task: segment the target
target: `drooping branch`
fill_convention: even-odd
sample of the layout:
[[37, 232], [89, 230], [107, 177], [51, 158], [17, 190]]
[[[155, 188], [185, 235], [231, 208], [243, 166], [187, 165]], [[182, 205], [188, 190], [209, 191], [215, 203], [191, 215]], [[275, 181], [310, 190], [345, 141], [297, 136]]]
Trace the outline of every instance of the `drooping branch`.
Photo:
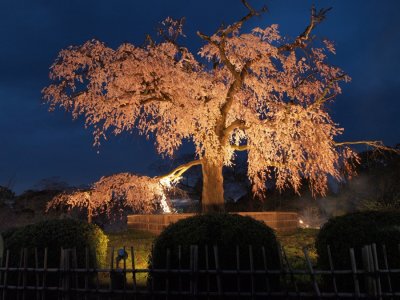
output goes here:
[[338, 147], [340, 146], [351, 145], [366, 145], [374, 148], [377, 150], [384, 151], [388, 151], [396, 153], [400, 155], [400, 149], [398, 149], [390, 147], [384, 145], [382, 141], [373, 141], [364, 140], [360, 141], [352, 141], [340, 142], [333, 144]]
[[190, 161], [190, 162], [180, 165], [170, 172], [164, 175], [156, 177], [157, 178], [161, 179], [160, 180], [164, 179], [168, 179], [171, 182], [173, 182], [180, 178], [183, 174], [184, 173], [192, 167], [197, 165], [201, 165], [202, 164], [202, 160], [200, 159], [198, 160]]

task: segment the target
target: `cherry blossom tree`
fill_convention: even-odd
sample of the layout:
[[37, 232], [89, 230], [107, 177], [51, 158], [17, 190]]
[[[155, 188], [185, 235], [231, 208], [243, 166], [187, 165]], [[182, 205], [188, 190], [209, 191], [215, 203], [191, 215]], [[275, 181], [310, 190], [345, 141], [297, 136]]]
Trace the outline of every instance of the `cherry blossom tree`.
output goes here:
[[164, 188], [158, 179], [144, 176], [139, 176], [128, 173], [121, 173], [119, 174], [103, 177], [88, 190], [78, 190], [70, 192], [64, 192], [54, 197], [46, 206], [46, 212], [59, 207], [64, 208], [66, 207], [69, 211], [75, 208], [82, 210], [86, 210], [87, 214], [88, 222], [91, 223], [93, 217], [100, 215], [106, 215], [111, 218], [117, 213], [114, 211], [122, 208], [128, 208], [132, 209], [137, 213], [147, 213], [155, 211], [158, 206], [162, 205], [162, 201], [166, 201], [164, 193]]
[[[243, 18], [228, 26], [221, 26], [214, 34], [196, 33], [205, 42], [196, 54], [180, 44], [183, 39], [183, 20], [175, 20], [168, 18], [164, 21], [156, 39], [148, 38], [145, 46], [137, 46], [126, 43], [115, 49], [107, 47], [103, 42], [91, 40], [80, 46], [73, 46], [61, 51], [51, 68], [50, 77], [54, 82], [43, 90], [44, 97], [52, 109], [59, 106], [72, 113], [73, 118], [83, 115], [87, 126], [93, 127], [95, 145], [109, 135], [135, 131], [142, 135], [154, 138], [157, 151], [162, 155], [172, 156], [184, 141], [191, 140], [195, 146], [195, 159], [158, 178], [162, 181], [175, 182], [188, 168], [201, 164], [203, 176], [202, 205], [204, 211], [223, 209], [224, 197], [222, 168], [233, 165], [236, 151], [248, 151], [248, 175], [255, 194], [262, 194], [267, 180], [275, 180], [277, 187], [281, 189], [290, 187], [298, 192], [303, 178], [307, 179], [313, 193], [325, 195], [328, 177], [341, 178], [343, 169], [351, 174], [352, 167], [351, 162], [356, 160], [356, 155], [348, 146], [352, 142], [338, 143], [334, 140], [344, 131], [330, 117], [326, 106], [341, 92], [340, 83], [351, 80], [341, 69], [326, 62], [328, 55], [336, 53], [332, 41], [317, 39], [312, 32], [324, 19], [328, 10], [312, 8], [309, 24], [298, 36], [292, 39], [281, 36], [276, 24], [263, 28], [256, 27], [250, 31], [242, 31], [243, 24], [265, 10], [255, 11], [246, 0], [241, 0], [248, 12]], [[381, 147], [379, 142], [367, 142], [373, 146]]]

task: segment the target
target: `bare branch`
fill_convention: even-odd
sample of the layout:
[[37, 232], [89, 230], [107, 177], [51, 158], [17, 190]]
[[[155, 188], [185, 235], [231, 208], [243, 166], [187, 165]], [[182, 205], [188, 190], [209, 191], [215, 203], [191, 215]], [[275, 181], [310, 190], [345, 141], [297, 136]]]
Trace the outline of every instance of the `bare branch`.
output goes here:
[[199, 31], [197, 31], [197, 35], [202, 39], [208, 42], [215, 44], [216, 43], [212, 41], [210, 36], [206, 35], [207, 34], [202, 33]]
[[327, 12], [331, 10], [331, 8], [316, 10], [314, 5], [313, 7], [312, 5], [310, 23], [302, 33], [296, 38], [294, 42], [280, 46], [278, 49], [280, 51], [290, 51], [295, 49], [296, 48], [304, 48], [305, 46], [305, 42], [309, 40], [310, 40], [310, 35], [313, 30], [319, 24], [323, 21], [326, 17]]
[[197, 35], [204, 40], [216, 46], [220, 50], [221, 59], [227, 66], [232, 73], [238, 73], [235, 68], [233, 64], [230, 62], [226, 56], [224, 45], [225, 45], [225, 39], [226, 37], [242, 27], [244, 23], [253, 17], [261, 14], [262, 13], [267, 11], [267, 7], [263, 7], [260, 11], [258, 11], [251, 7], [249, 3], [245, 0], [242, 0], [243, 5], [249, 10], [248, 14], [241, 18], [240, 20], [225, 28], [220, 28], [216, 33], [216, 35], [220, 35], [221, 39], [219, 43], [211, 39], [211, 37], [205, 34], [198, 31]]
[[221, 37], [224, 38], [228, 35], [241, 28], [245, 22], [252, 18], [254, 16], [256, 16], [265, 11], [266, 11], [266, 8], [264, 8], [259, 12], [250, 6], [246, 0], [242, 0], [243, 5], [249, 10], [249, 13], [243, 17], [238, 21], [224, 29], [220, 29], [219, 31], [221, 32]]

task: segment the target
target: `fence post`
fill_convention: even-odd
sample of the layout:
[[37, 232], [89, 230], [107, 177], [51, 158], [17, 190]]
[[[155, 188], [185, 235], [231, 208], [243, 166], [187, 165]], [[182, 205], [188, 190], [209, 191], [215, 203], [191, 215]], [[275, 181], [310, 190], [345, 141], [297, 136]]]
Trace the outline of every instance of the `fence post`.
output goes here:
[[136, 274], [135, 259], [135, 255], [133, 246], [130, 247], [131, 257], [131, 263], [132, 273], [133, 289], [135, 293], [134, 294], [134, 299], [138, 298], [137, 297]]
[[389, 267], [387, 256], [386, 246], [384, 245], [382, 245], [382, 249], [384, 260], [384, 265], [385, 269], [387, 272], [387, 279], [389, 291], [392, 295], [393, 296], [394, 296], [393, 291], [391, 280], [391, 271]]
[[370, 246], [366, 245], [362, 248], [362, 257], [364, 270], [366, 271], [365, 278], [366, 293], [370, 296], [374, 297], [375, 295], [376, 297], [376, 287], [375, 282], [372, 277], [372, 273], [374, 269], [373, 267], [371, 251], [370, 250]]
[[309, 271], [310, 275], [311, 278], [313, 282], [314, 290], [319, 300], [321, 297], [321, 295], [318, 284], [316, 280], [315, 274], [313, 269], [312, 264], [309, 257], [307, 248], [303, 248], [303, 251], [305, 256]]
[[223, 296], [222, 284], [221, 282], [220, 267], [219, 263], [218, 246], [216, 245], [213, 246], [214, 254], [215, 265], [217, 284], [218, 291], [218, 295], [221, 299], [221, 296]]
[[78, 293], [79, 285], [79, 274], [76, 270], [78, 269], [78, 260], [76, 248], [73, 248], [72, 257], [72, 273], [74, 280], [74, 286], [76, 290], [74, 294], [76, 298], [78, 298], [79, 292]]
[[293, 270], [289, 261], [287, 257], [286, 251], [285, 250], [283, 246], [282, 248], [283, 258], [284, 258], [290, 275], [291, 281], [294, 287], [295, 287], [295, 291], [297, 295], [297, 297], [301, 297], [300, 296], [296, 280], [294, 275]]
[[46, 289], [47, 285], [46, 284], [47, 268], [48, 252], [48, 248], [45, 248], [44, 251], [43, 267], [42, 282], [42, 300], [45, 300], [46, 296]]
[[380, 300], [381, 298], [382, 293], [381, 284], [380, 273], [378, 257], [377, 253], [376, 244], [372, 244], [372, 250], [374, 266], [375, 275], [375, 279], [377, 283], [377, 295]]
[[210, 291], [210, 281], [209, 264], [209, 258], [208, 245], [205, 245], [205, 249], [204, 247], [205, 253], [205, 259], [206, 277], [206, 287], [207, 299], [210, 299], [209, 293]]
[[28, 254], [28, 250], [29, 249], [25, 248], [23, 250], [23, 268], [22, 285], [23, 289], [22, 292], [22, 296], [23, 300], [27, 299], [26, 298], [26, 294], [27, 278], [27, 269], [28, 265], [27, 264]]
[[238, 297], [240, 297], [241, 293], [241, 289], [240, 270], [240, 252], [239, 247], [240, 246], [236, 245], [236, 266], [237, 290]]
[[8, 277], [9, 259], [9, 254], [10, 254], [8, 249], [7, 248], [6, 253], [5, 265], [4, 276], [3, 287], [2, 300], [4, 300], [6, 299], [7, 291], [7, 287], [8, 281], [7, 283]]
[[267, 262], [265, 247], [263, 245], [262, 247], [262, 251], [263, 261], [265, 273], [266, 287], [268, 295], [266, 296], [268, 297], [270, 296], [271, 290], [269, 279], [269, 274]]
[[327, 247], [327, 250], [329, 262], [332, 278], [333, 287], [336, 299], [337, 297], [338, 299], [338, 290], [337, 288], [336, 277], [333, 262], [330, 246], [329, 244]]
[[194, 276], [193, 271], [193, 252], [194, 254], [193, 247], [195, 246], [191, 245], [190, 246], [189, 251], [190, 259], [189, 264], [190, 272], [189, 276], [190, 278], [189, 289], [191, 297], [193, 297], [194, 293], [193, 291], [194, 289], [194, 284], [193, 280]]
[[17, 296], [17, 299], [20, 299], [20, 293], [21, 293], [20, 289], [22, 278], [22, 273], [21, 271], [23, 267], [23, 261], [24, 249], [22, 248], [21, 247], [20, 252], [19, 261], [17, 274], [17, 288], [16, 292]]
[[354, 250], [355, 249], [351, 248], [349, 250], [350, 255], [351, 265], [353, 277], [355, 292], [355, 294], [356, 298], [360, 298], [360, 292], [359, 283], [357, 275], [357, 269], [355, 257]]
[[127, 282], [126, 265], [127, 254], [126, 250], [126, 246], [123, 246], [123, 251], [124, 255], [123, 260], [123, 268], [122, 273], [123, 285], [124, 299], [126, 299], [126, 294]]
[[196, 245], [191, 245], [190, 248], [190, 268], [191, 272], [190, 277], [190, 292], [193, 299], [197, 294], [198, 284], [198, 246]]
[[36, 295], [36, 299], [39, 299], [40, 292], [39, 291], [39, 275], [38, 270], [39, 266], [38, 257], [38, 251], [36, 247], [35, 247], [34, 251], [35, 261], [35, 281]]
[[252, 245], [248, 245], [249, 255], [250, 272], [251, 286], [251, 299], [254, 299], [255, 289], [255, 274], [254, 276], [255, 270], [254, 265], [253, 254], [253, 250]]
[[180, 298], [182, 295], [182, 277], [181, 273], [182, 265], [182, 249], [181, 245], [178, 245], [178, 271], [179, 279], [178, 277], [179, 293]]
[[165, 280], [166, 298], [167, 300], [169, 299], [170, 289], [169, 283], [170, 271], [170, 259], [171, 253], [170, 255], [170, 250], [171, 249], [167, 248], [166, 253], [166, 263], [167, 275]]
[[62, 283], [63, 297], [64, 300], [69, 300], [70, 298], [70, 249], [62, 249], [63, 253], [62, 257], [63, 257], [62, 279]]
[[84, 299], [86, 300], [88, 299], [89, 281], [89, 251], [88, 247], [85, 247], [85, 273], [84, 284], [85, 288]]

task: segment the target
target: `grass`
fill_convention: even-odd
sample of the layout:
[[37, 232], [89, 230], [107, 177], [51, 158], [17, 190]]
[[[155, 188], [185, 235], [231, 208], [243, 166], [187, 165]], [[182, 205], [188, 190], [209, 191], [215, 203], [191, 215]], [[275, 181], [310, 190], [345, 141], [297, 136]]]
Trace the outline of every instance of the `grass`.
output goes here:
[[[134, 265], [136, 269], [144, 269], [148, 267], [148, 261], [151, 251], [152, 243], [156, 236], [149, 232], [129, 229], [129, 230], [121, 232], [108, 234], [109, 242], [108, 246], [109, 250], [107, 255], [108, 259], [105, 266], [110, 267], [112, 249], [114, 249], [114, 259], [117, 255], [117, 251], [125, 246], [128, 253], [128, 257], [126, 260], [126, 268], [132, 268], [132, 261], [131, 246], [134, 250]], [[318, 229], [298, 229], [297, 231], [291, 234], [279, 234], [278, 239], [283, 247], [290, 265], [294, 269], [306, 269], [306, 262], [304, 257], [303, 248], [305, 247], [308, 249], [310, 258], [313, 264], [315, 264], [317, 256], [314, 244], [316, 236], [318, 233]], [[139, 273], [136, 275], [137, 285], [140, 286], [145, 286], [147, 279], [147, 273]], [[128, 284], [132, 284], [132, 276], [128, 280]], [[122, 262], [120, 267], [123, 267]], [[104, 278], [105, 281], [109, 279]]]
[[278, 239], [280, 242], [286, 254], [289, 263], [293, 269], [303, 269], [307, 267], [305, 258], [303, 248], [307, 249], [311, 261], [315, 266], [317, 258], [317, 255], [315, 247], [315, 240], [317, 235], [319, 231], [318, 229], [299, 229], [292, 234], [278, 235]]

